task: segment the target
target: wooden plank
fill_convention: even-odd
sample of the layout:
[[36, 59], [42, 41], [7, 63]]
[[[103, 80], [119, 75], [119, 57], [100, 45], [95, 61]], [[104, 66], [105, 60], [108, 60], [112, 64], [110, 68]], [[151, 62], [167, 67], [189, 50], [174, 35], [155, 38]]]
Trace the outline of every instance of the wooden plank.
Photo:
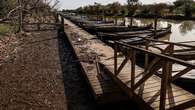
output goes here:
[[[143, 94], [143, 98], [146, 102], [150, 99], [155, 96], [156, 93], [160, 91], [160, 87], [161, 83], [160, 85], [161, 80], [160, 77], [158, 77], [154, 75], [148, 79], [144, 84], [146, 85], [144, 85]], [[186, 99], [191, 99], [195, 98], [194, 95], [186, 91], [181, 88], [179, 88], [179, 87], [172, 84], [171, 83], [172, 88], [172, 92], [174, 93], [172, 93], [174, 96], [178, 96], [177, 95], [180, 97], [177, 97], [179, 98], [175, 97], [174, 101], [175, 100], [176, 105], [183, 103], [187, 101], [190, 101]], [[129, 87], [130, 90], [131, 86], [130, 87], [129, 83], [125, 83], [127, 82], [130, 82], [131, 79], [130, 74], [129, 72], [124, 72], [123, 73], [123, 69], [122, 72], [117, 76], [119, 80], [120, 80]], [[169, 93], [170, 94], [171, 92], [169, 91], [168, 90], [166, 94], [165, 107], [166, 109], [172, 106], [169, 105], [169, 101], [173, 99], [167, 99]], [[155, 109], [159, 109], [160, 96], [158, 96], [154, 102], [155, 103], [153, 108]], [[125, 66], [124, 67], [125, 70], [124, 71], [131, 71], [131, 70], [128, 65], [131, 65], [129, 61], [128, 64]], [[113, 71], [113, 66], [107, 66], [107, 68], [111, 71]], [[139, 88], [135, 90], [135, 92], [138, 96], [139, 89]], [[185, 97], [186, 96], [181, 96], [178, 95], [182, 95], [182, 94], [189, 94], [189, 97], [188, 95]], [[135, 72], [136, 76], [139, 72]], [[118, 61], [120, 61], [119, 59], [118, 57]], [[139, 70], [141, 69], [140, 67]], [[142, 70], [143, 72], [143, 69]]]
[[132, 55], [131, 66], [131, 89], [134, 90], [135, 88], [134, 89], [135, 79], [135, 72], [136, 58], [136, 51], [132, 51]]
[[183, 75], [187, 73], [192, 70], [191, 68], [187, 68], [183, 70], [172, 77], [172, 81], [176, 80], [177, 79]]
[[[90, 48], [86, 48], [86, 46], [93, 44], [98, 44], [92, 46], [98, 46], [98, 45], [103, 46], [103, 44], [96, 43], [97, 41], [95, 40], [90, 40], [94, 38], [94, 36], [90, 35], [76, 26], [70, 22], [66, 20], [63, 21], [68, 24], [69, 27], [65, 27], [65, 31], [67, 35], [69, 41], [80, 63], [81, 67], [83, 70], [83, 74], [98, 104], [99, 103], [105, 103], [116, 102], [122, 100], [127, 100], [127, 96], [126, 98], [125, 95], [121, 93], [121, 89], [109, 78], [107, 78], [101, 77], [101, 76], [98, 72], [96, 66], [96, 64], [92, 62], [88, 62], [87, 60], [83, 60], [81, 56], [81, 54], [86, 54], [87, 57], [88, 52], [93, 50]], [[83, 45], [79, 43], [78, 38], [88, 40], [88, 42], [84, 45]], [[93, 43], [94, 41], [95, 43]], [[87, 58], [86, 56], [85, 58]], [[78, 33], [75, 33], [76, 32]]]
[[[145, 70], [134, 64], [134, 68], [131, 68], [131, 63], [128, 61], [127, 63], [121, 71], [121, 73], [116, 77], [114, 70], [114, 59], [113, 55], [114, 51], [109, 47], [96, 40], [87, 40], [86, 44], [83, 45], [86, 46], [87, 51], [89, 51], [94, 50], [96, 54], [100, 57], [100, 63], [102, 63], [106, 65], [105, 67], [110, 71], [112, 71], [107, 73], [127, 94], [131, 97], [136, 100], [141, 98], [146, 96], [145, 100], [143, 99], [145, 102], [144, 106], [146, 106], [149, 108], [150, 104], [147, 104], [148, 99], [149, 99], [156, 95], [154, 94], [158, 91], [160, 91], [160, 86], [157, 85], [163, 80], [159, 80], [160, 78], [154, 75], [153, 75], [147, 80], [146, 80], [142, 90], [143, 90], [143, 94], [140, 98], [139, 90], [132, 91], [132, 89], [130, 85], [134, 83], [128, 83], [131, 82], [134, 78], [135, 82], [141, 79], [143, 76], [139, 74], [141, 73]], [[174, 97], [174, 101], [178, 106], [181, 104], [185, 103], [187, 99], [195, 99], [194, 95], [183, 90], [179, 92], [173, 89], [172, 91], [164, 92], [165, 100], [164, 98], [165, 102], [164, 104], [166, 108], [170, 108], [170, 106], [169, 102], [174, 102], [171, 98], [166, 99], [167, 96], [171, 97], [170, 93], [178, 97]], [[100, 77], [95, 77], [98, 75], [97, 70], [93, 69], [88, 69], [86, 66], [85, 72], [87, 73], [91, 72], [92, 73], [90, 74], [86, 74], [87, 77], [91, 77], [92, 78], [88, 81], [92, 86], [93, 89], [98, 91], [100, 94], [100, 92], [104, 92], [102, 86], [103, 82], [99, 81], [98, 78]], [[143, 51], [148, 54], [154, 54], [155, 56], [159, 56], [164, 59], [177, 62], [193, 68], [194, 65], [188, 64], [186, 62], [163, 55], [156, 54], [152, 52], [143, 50], [144, 49], [139, 49], [136, 47], [130, 47], [138, 51]], [[115, 58], [119, 61], [115, 63], [117, 68], [119, 67], [118, 62], [122, 63], [124, 59], [124, 57], [117, 57], [117, 55], [115, 52]], [[160, 103], [159, 102], [160, 98], [155, 98], [154, 103], [151, 103], [155, 110], [155, 107], [159, 107]], [[82, 52], [80, 48], [83, 47], [81, 45], [77, 44], [75, 51], [79, 53], [77, 55]], [[94, 37], [83, 35], [79, 37], [83, 38], [90, 39]], [[171, 84], [172, 89], [173, 88], [178, 89], [179, 87], [173, 84]], [[134, 71], [135, 69], [135, 75], [131, 75], [130, 71]], [[78, 42], [76, 38], [74, 39], [70, 39], [76, 42], [77, 41]], [[89, 66], [93, 65], [90, 63], [88, 63]], [[95, 71], [95, 76], [90, 75], [92, 74], [93, 75]], [[104, 87], [108, 87], [106, 83]], [[93, 81], [98, 79], [98, 82]], [[181, 94], [186, 94], [185, 93], [190, 95], [183, 95]], [[132, 97], [131, 93], [135, 95]], [[158, 84], [153, 84], [155, 82]], [[97, 93], [95, 95], [98, 97]], [[77, 30], [73, 30], [76, 31], [77, 33]], [[135, 77], [135, 78], [132, 77], [136, 76]]]

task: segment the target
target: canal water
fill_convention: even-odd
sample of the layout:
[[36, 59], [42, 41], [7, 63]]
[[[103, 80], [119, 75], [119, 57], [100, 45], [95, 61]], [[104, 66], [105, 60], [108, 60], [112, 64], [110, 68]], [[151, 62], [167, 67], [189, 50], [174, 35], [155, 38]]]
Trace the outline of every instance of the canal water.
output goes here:
[[[167, 27], [168, 24], [171, 24], [172, 26], [172, 33], [169, 35], [163, 38], [166, 40], [173, 42], [187, 42], [191, 41], [190, 44], [195, 45], [195, 21], [180, 21], [170, 20], [166, 20], [162, 19], [164, 20], [158, 20], [158, 28], [163, 27]], [[154, 20], [150, 19], [135, 19], [134, 22], [134, 24], [140, 25], [149, 24], [154, 22]]]
[[[166, 36], [160, 39], [163, 40], [164, 40], [172, 42], [188, 42], [188, 44], [193, 45], [195, 45], [195, 21], [189, 21], [191, 20], [183, 21], [169, 20], [163, 19], [159, 19], [158, 22], [158, 28], [168, 27], [166, 26], [169, 24], [173, 25], [172, 26], [172, 32], [171, 34]], [[140, 26], [147, 25], [153, 23], [154, 25], [154, 19], [137, 19], [137, 18], [133, 20], [133, 25]], [[130, 20], [131, 19], [125, 18], [126, 24], [127, 25], [129, 24]], [[124, 19], [120, 18], [119, 20], [118, 18], [118, 24], [122, 23]], [[113, 18], [108, 18], [108, 20], [110, 20]]]

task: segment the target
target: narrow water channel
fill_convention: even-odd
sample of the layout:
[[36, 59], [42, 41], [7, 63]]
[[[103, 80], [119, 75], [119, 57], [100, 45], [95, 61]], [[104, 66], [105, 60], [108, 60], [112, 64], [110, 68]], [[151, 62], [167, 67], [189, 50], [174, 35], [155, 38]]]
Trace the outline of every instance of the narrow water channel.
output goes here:
[[[158, 28], [167, 27], [168, 24], [171, 24], [172, 26], [172, 32], [171, 34], [164, 37], [159, 40], [164, 40], [172, 42], [188, 42], [188, 44], [193, 45], [195, 45], [195, 21], [186, 20], [186, 21], [167, 20], [163, 19], [159, 19], [158, 22]], [[144, 25], [145, 25], [153, 23], [154, 25], [154, 19], [139, 19], [137, 18], [133, 20], [133, 25], [139, 26]], [[130, 20], [131, 19], [125, 18], [126, 22], [126, 25], [128, 25]], [[123, 20], [122, 18], [117, 20], [119, 24], [123, 22], [122, 20]], [[113, 18], [109, 18], [107, 19], [111, 19]]]

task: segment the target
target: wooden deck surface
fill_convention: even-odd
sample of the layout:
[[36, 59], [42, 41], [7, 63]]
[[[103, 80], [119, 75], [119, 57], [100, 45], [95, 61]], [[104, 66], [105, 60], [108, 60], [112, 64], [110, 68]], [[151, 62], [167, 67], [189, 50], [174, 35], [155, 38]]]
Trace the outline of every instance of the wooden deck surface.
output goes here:
[[[68, 36], [73, 36], [77, 36], [77, 39], [86, 40], [85, 44], [78, 45], [75, 39], [75, 37], [73, 39], [72, 37], [68, 37], [75, 51], [75, 52], [78, 56], [76, 57], [80, 58], [82, 53], [88, 53], [86, 54], [95, 53], [99, 58], [100, 63], [104, 64], [105, 66], [110, 72], [108, 75], [112, 76], [112, 78], [117, 84], [119, 82], [125, 85], [126, 89], [121, 88], [126, 92], [130, 92], [131, 88], [130, 86], [130, 82], [131, 76], [130, 78], [131, 66], [130, 68], [131, 63], [129, 62], [126, 64], [124, 68], [118, 76], [114, 79], [115, 75], [113, 74], [114, 72], [114, 50], [108, 46], [107, 46], [93, 36], [87, 33], [65, 19], [65, 23], [68, 24], [68, 27], [65, 27], [65, 31]], [[111, 87], [112, 85], [117, 86], [109, 79], [108, 81], [103, 78], [103, 79], [100, 78], [98, 74], [94, 64], [84, 62], [80, 61], [83, 68], [85, 72], [86, 77], [94, 92], [96, 96], [104, 94], [104, 95], [108, 93], [109, 94], [115, 93], [122, 94], [116, 90], [119, 88]], [[159, 99], [159, 95], [161, 79], [154, 75], [149, 79], [147, 80], [143, 86], [143, 88], [139, 88], [134, 91], [132, 91], [138, 98], [142, 98], [143, 100], [146, 104], [154, 109], [159, 109]], [[195, 95], [192, 94], [177, 86], [173, 84], [171, 84], [169, 89], [167, 93], [166, 106], [167, 109], [178, 105], [193, 99], [195, 99]], [[144, 70], [140, 67], [136, 66], [136, 80], [137, 82], [143, 76], [138, 73], [140, 73]], [[120, 64], [124, 58], [122, 56], [118, 58], [118, 63]], [[93, 67], [90, 70], [89, 67]], [[114, 98], [115, 96], [111, 97]], [[81, 60], [83, 59], [78, 59]], [[115, 95], [117, 94], [112, 94]]]
[[[158, 110], [159, 109], [160, 99], [160, 94], [161, 80], [162, 79], [155, 75], [154, 75], [148, 79], [142, 87], [142, 88], [140, 87], [134, 91], [136, 95], [140, 97], [149, 105], [153, 108]], [[170, 87], [167, 92], [166, 96], [166, 109], [173, 107], [191, 100], [194, 99], [195, 99], [195, 95], [191, 94], [193, 93], [188, 92], [181, 88], [173, 84], [172, 84], [168, 87]], [[130, 90], [131, 88], [131, 83], [130, 85], [131, 79], [131, 74], [130, 76], [131, 68], [131, 64], [129, 61], [128, 64], [126, 64], [124, 68], [121, 72], [117, 77], [117, 79], [127, 86]], [[111, 76], [114, 76], [114, 65], [113, 60], [112, 60], [105, 62], [105, 65], [113, 75]], [[144, 71], [141, 67], [137, 66], [136, 67], [136, 82], [140, 80], [142, 78], [143, 74], [139, 74], [142, 73]], [[118, 58], [118, 64], [121, 64], [124, 58]]]
[[[83, 74], [90, 88], [97, 103], [102, 104], [115, 102], [124, 101], [128, 99], [129, 98], [125, 95], [123, 93], [119, 87], [114, 83], [112, 79], [108, 77], [103, 73], [102, 74], [104, 75], [99, 74], [97, 71], [95, 60], [87, 57], [95, 57], [90, 55], [95, 53], [96, 55], [97, 53], [103, 50], [95, 50], [95, 49], [100, 47], [102, 44], [97, 43], [101, 41], [98, 41], [94, 40], [95, 36], [91, 35], [75, 25], [70, 22], [71, 21], [65, 20], [65, 32], [73, 48], [77, 58], [78, 58], [82, 71], [83, 69]], [[110, 48], [108, 48], [108, 52]]]

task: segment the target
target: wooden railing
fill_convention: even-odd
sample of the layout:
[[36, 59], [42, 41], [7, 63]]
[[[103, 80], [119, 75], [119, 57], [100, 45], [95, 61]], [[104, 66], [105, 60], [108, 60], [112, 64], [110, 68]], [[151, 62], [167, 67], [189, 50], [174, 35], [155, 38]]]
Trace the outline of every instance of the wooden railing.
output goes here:
[[[181, 76], [194, 69], [195, 69], [195, 64], [190, 63], [181, 59], [175, 58], [173, 56], [174, 50], [174, 46], [176, 45], [181, 46], [192, 47], [194, 46], [187, 46], [183, 44], [172, 43], [168, 42], [152, 40], [153, 39], [147, 39], [146, 45], [145, 48], [141, 48], [136, 46], [134, 46], [118, 41], [115, 42], [114, 55], [114, 73], [117, 77], [128, 61], [129, 59], [131, 62], [131, 87], [132, 91], [136, 90], [139, 87], [145, 82], [153, 75], [157, 73], [160, 68], [162, 68], [161, 79], [160, 100], [160, 110], [164, 110], [165, 108], [166, 93], [168, 84], [172, 83], [173, 81]], [[135, 76], [136, 62], [136, 55], [137, 53], [141, 53], [145, 55], [145, 62], [144, 71], [145, 72], [139, 73], [145, 75], [138, 81], [137, 82]], [[152, 41], [159, 42], [169, 44], [169, 46], [160, 53], [156, 53], [149, 50], [148, 51], [149, 46], [149, 42], [151, 42]], [[173, 76], [172, 73], [172, 67], [175, 63], [186, 67], [186, 68], [177, 74]], [[124, 60], [118, 68], [117, 61], [117, 57], [119, 52], [121, 52], [124, 54], [125, 58]], [[154, 58], [149, 64], [149, 56], [154, 56]], [[187, 102], [191, 104], [194, 103], [194, 99], [193, 101]]]

